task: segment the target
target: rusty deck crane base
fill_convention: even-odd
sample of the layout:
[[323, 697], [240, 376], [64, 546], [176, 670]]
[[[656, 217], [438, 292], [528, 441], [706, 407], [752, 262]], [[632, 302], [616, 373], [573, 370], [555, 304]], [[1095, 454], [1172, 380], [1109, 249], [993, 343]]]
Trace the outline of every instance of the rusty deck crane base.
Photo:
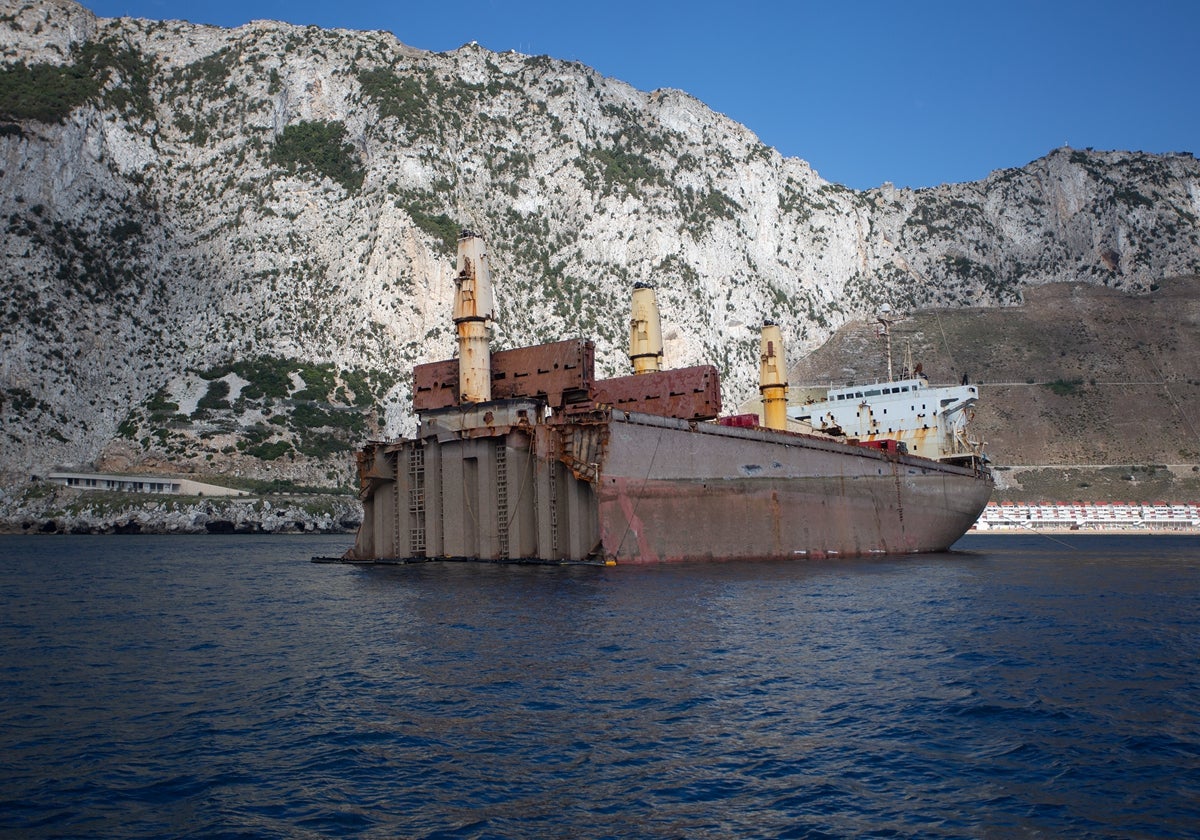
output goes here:
[[[575, 339], [497, 352], [492, 355], [492, 395], [494, 399], [536, 398], [544, 401], [551, 410], [590, 410], [600, 404], [682, 419], [707, 420], [717, 418], [721, 409], [719, 378], [715, 367], [708, 365], [600, 380], [594, 378], [594, 345], [590, 340]], [[414, 366], [414, 408], [418, 414], [460, 405], [458, 360], [450, 359]]]

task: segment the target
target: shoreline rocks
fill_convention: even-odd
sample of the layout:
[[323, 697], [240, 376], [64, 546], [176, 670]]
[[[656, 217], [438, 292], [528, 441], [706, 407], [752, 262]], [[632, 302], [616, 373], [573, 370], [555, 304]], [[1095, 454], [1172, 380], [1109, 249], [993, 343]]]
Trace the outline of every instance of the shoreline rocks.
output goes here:
[[353, 534], [362, 520], [362, 508], [357, 498], [345, 495], [311, 495], [229, 499], [133, 495], [123, 499], [112, 493], [96, 494], [55, 487], [47, 489], [43, 487], [36, 493], [27, 492], [20, 496], [0, 494], [0, 534]]

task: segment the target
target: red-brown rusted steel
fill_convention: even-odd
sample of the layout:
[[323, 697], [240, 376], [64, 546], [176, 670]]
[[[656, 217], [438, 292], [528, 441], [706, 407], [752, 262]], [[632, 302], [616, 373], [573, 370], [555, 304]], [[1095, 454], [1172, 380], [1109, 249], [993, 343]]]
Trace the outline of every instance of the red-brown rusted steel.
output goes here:
[[716, 421], [718, 425], [743, 428], [754, 428], [760, 426], [760, 420], [757, 414], [744, 413], [719, 417]]
[[[588, 410], [595, 404], [631, 411], [687, 420], [709, 420], [718, 416], [721, 409], [719, 376], [714, 366], [708, 365], [648, 373], [598, 381], [594, 379], [594, 344], [589, 340], [573, 339], [553, 343], [497, 352], [492, 355], [492, 398], [499, 399], [532, 397], [543, 398], [555, 410], [573, 406], [578, 410]], [[434, 410], [459, 405], [458, 382], [458, 360], [451, 359], [414, 366], [414, 406], [417, 411]]]
[[413, 366], [413, 391], [414, 407], [417, 412], [446, 408], [459, 404], [458, 377], [458, 359], [450, 359]]
[[712, 420], [720, 414], [721, 408], [719, 376], [715, 367], [708, 365], [674, 369], [597, 381], [595, 385], [593, 399], [596, 404], [623, 410], [685, 420]]
[[875, 449], [894, 454], [907, 454], [907, 446], [901, 441], [888, 438], [877, 438], [869, 440], [861, 440], [857, 441], [858, 445], [868, 448]]
[[493, 356], [492, 388], [495, 399], [537, 397], [545, 399], [551, 408], [557, 409], [567, 403], [587, 401], [594, 383], [594, 344], [590, 340], [572, 339], [558, 342], [497, 352]]
[[[545, 399], [551, 408], [559, 409], [568, 403], [588, 401], [594, 382], [594, 345], [590, 340], [573, 339], [492, 353], [492, 399], [536, 397]], [[414, 366], [414, 408], [418, 411], [434, 410], [459, 404], [458, 381], [458, 360], [451, 359]]]

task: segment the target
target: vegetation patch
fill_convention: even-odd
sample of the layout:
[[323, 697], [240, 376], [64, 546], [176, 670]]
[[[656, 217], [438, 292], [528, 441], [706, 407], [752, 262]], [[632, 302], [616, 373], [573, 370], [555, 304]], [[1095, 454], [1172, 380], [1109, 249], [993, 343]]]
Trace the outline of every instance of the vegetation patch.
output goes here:
[[34, 205], [27, 214], [10, 214], [5, 230], [9, 234], [24, 238], [45, 253], [57, 267], [55, 277], [69, 286], [70, 292], [81, 294], [92, 302], [108, 301], [121, 295], [141, 294], [147, 290], [147, 272], [144, 266], [142, 252], [145, 240], [142, 223], [132, 218], [100, 218], [89, 220], [87, 228], [66, 223], [49, 217], [48, 211], [42, 205]]
[[39, 409], [45, 412], [49, 411], [49, 405], [35, 397], [26, 388], [16, 387], [9, 387], [0, 393], [0, 411], [8, 406], [19, 416], [30, 413], [35, 409]]
[[293, 395], [294, 399], [326, 402], [331, 401], [336, 384], [337, 374], [334, 365], [327, 363], [310, 364], [304, 363], [298, 366], [297, 372], [304, 382], [305, 387]]
[[268, 398], [284, 398], [289, 395], [291, 388], [290, 372], [296, 364], [292, 361], [276, 357], [266, 356], [255, 359], [240, 361], [231, 365], [230, 369], [249, 383], [241, 391], [241, 398], [253, 400]]
[[690, 186], [679, 192], [678, 200], [684, 220], [684, 226], [697, 241], [704, 234], [711, 230], [713, 223], [718, 219], [734, 220], [743, 209], [738, 203], [721, 191], [715, 188], [698, 193]]
[[214, 53], [173, 71], [170, 80], [180, 88], [181, 92], [188, 94], [197, 93], [201, 94], [206, 98], [215, 98], [223, 89], [232, 70], [242, 59], [241, 48], [225, 47]]
[[346, 139], [346, 129], [342, 123], [334, 121], [306, 121], [287, 126], [276, 142], [271, 155], [271, 162], [284, 167], [293, 173], [299, 171], [315, 173], [339, 183], [349, 192], [355, 192], [361, 187], [365, 174], [354, 147]]
[[146, 408], [153, 415], [160, 415], [167, 416], [178, 412], [180, 407], [178, 403], [171, 401], [165, 388], [161, 388], [151, 396], [146, 404]]
[[580, 161], [587, 161], [584, 165], [585, 172], [600, 181], [604, 195], [620, 192], [638, 194], [640, 187], [664, 183], [664, 173], [652, 163], [648, 157], [619, 146], [605, 148], [601, 147], [590, 149]]
[[[204, 391], [190, 416], [181, 414], [168, 388], [161, 388], [132, 409], [117, 429], [121, 438], [136, 442], [145, 451], [181, 464], [206, 461], [209, 469], [221, 463], [221, 455], [289, 464], [312, 458], [330, 460], [339, 466], [326, 474], [333, 483], [348, 479], [352, 452], [380, 422], [381, 412], [377, 406], [397, 381], [389, 371], [370, 368], [343, 369], [332, 363], [264, 356], [230, 361], [191, 373], [203, 380]], [[236, 399], [230, 399], [232, 374], [244, 380]], [[198, 384], [193, 380], [178, 387], [190, 389]]]
[[17, 120], [33, 120], [47, 123], [62, 122], [71, 111], [98, 95], [102, 83], [87, 66], [78, 64], [59, 66], [39, 64], [28, 66], [20, 62], [0, 70], [0, 117]]
[[381, 118], [395, 117], [406, 123], [419, 123], [424, 125], [428, 118], [425, 112], [426, 106], [426, 99], [422, 85], [418, 80], [410, 76], [402, 76], [388, 68], [376, 68], [368, 70], [360, 70], [358, 74], [359, 82], [364, 95], [376, 105]]
[[1083, 380], [1079, 379], [1064, 380], [1060, 378], [1045, 384], [1055, 394], [1061, 396], [1075, 395], [1083, 384]]
[[102, 41], [90, 41], [73, 49], [72, 63], [63, 65], [14, 63], [0, 69], [0, 118], [15, 120], [32, 120], [45, 123], [62, 122], [75, 108], [99, 98], [102, 91], [112, 82], [104, 97], [107, 103], [120, 111], [148, 118], [154, 114], [148, 90], [153, 65], [134, 49]]
[[452, 253], [456, 252], [458, 236], [463, 226], [458, 222], [443, 213], [431, 216], [412, 204], [403, 208], [410, 216], [417, 227], [432, 237], [441, 247], [444, 253]]
[[292, 445], [286, 441], [279, 440], [268, 442], [246, 447], [245, 452], [249, 455], [267, 461], [276, 460], [294, 451]]
[[197, 413], [202, 410], [225, 409], [231, 408], [228, 399], [230, 388], [228, 382], [222, 379], [211, 381], [206, 392], [197, 402]]

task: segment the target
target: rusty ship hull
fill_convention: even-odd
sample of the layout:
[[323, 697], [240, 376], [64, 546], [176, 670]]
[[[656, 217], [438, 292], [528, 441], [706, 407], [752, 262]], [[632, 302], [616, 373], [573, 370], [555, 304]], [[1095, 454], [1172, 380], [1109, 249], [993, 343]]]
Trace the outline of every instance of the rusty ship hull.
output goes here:
[[980, 515], [991, 493], [991, 484], [974, 469], [954, 467], [924, 459], [764, 429], [744, 429], [686, 423], [648, 416], [631, 415], [629, 419], [611, 423], [605, 474], [597, 488], [603, 554], [626, 563], [705, 559], [746, 559], [851, 556], [939, 551], [949, 548]]
[[808, 436], [755, 428], [744, 429], [609, 409], [574, 418], [539, 422], [541, 404], [514, 399], [427, 415], [417, 438], [375, 445], [364, 451], [364, 521], [350, 559], [408, 561], [459, 558], [499, 561], [641, 563], [699, 560], [794, 559], [942, 551], [954, 543], [979, 516], [991, 495], [991, 478], [975, 469]]

